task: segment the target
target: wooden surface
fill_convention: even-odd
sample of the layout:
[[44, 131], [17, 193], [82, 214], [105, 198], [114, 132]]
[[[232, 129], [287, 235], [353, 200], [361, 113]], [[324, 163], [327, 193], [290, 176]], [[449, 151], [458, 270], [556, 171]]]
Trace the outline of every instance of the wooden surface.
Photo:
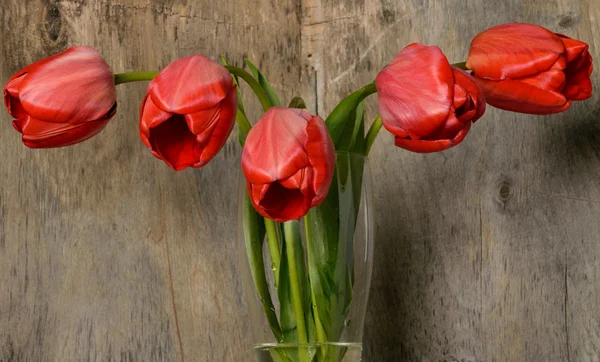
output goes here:
[[[560, 115], [540, 117], [513, 114], [490, 108], [461, 146], [439, 154], [417, 155], [394, 148], [391, 136], [383, 132], [372, 150], [376, 208], [376, 261], [365, 339], [365, 361], [600, 361], [600, 107], [597, 95]], [[136, 117], [146, 84], [120, 85], [118, 114], [101, 134], [88, 142], [64, 149], [37, 151], [23, 147], [5, 112], [0, 117], [0, 361], [251, 361], [248, 319], [235, 257], [238, 168], [240, 151], [233, 136], [212, 163], [202, 169], [175, 173], [150, 155], [139, 140]], [[1, 0], [1, 83], [24, 65], [76, 44], [96, 47], [115, 71], [160, 69], [176, 58], [200, 52], [215, 59], [221, 54], [239, 66], [246, 55], [260, 66], [287, 101], [296, 93], [304, 96], [312, 110], [324, 115], [349, 91], [365, 84], [403, 47], [413, 41], [440, 45], [452, 62], [463, 61], [471, 37], [494, 24], [513, 21], [533, 22], [590, 43], [592, 54], [600, 58], [600, 0], [471, 0], [467, 1], [399, 0], [258, 0]], [[258, 102], [246, 96], [253, 117], [259, 116]], [[370, 117], [374, 117], [375, 99], [369, 99]], [[593, 75], [594, 86], [600, 87], [598, 72]]]

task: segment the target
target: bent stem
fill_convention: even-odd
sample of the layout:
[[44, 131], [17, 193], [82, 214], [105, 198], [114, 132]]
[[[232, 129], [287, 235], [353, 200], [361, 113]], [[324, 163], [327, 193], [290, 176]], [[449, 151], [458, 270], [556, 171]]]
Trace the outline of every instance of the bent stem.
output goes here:
[[298, 221], [289, 221], [284, 223], [284, 232], [285, 238], [287, 259], [289, 267], [290, 289], [294, 313], [296, 317], [296, 321], [298, 340], [300, 347], [298, 352], [300, 361], [308, 362], [308, 353], [306, 345], [308, 344], [306, 325], [300, 288], [300, 281], [298, 273], [298, 268], [296, 256], [296, 250], [297, 245], [301, 245], [299, 238], [300, 231], [299, 228]]
[[137, 72], [130, 72], [114, 74], [114, 81], [115, 85], [132, 82], [141, 81], [149, 81], [153, 79], [160, 72], [154, 71], [139, 71]]
[[234, 66], [228, 65], [224, 67], [232, 74], [244, 80], [251, 88], [259, 100], [265, 112], [266, 111], [273, 106], [272, 105], [267, 94], [258, 82], [252, 75], [241, 68]]

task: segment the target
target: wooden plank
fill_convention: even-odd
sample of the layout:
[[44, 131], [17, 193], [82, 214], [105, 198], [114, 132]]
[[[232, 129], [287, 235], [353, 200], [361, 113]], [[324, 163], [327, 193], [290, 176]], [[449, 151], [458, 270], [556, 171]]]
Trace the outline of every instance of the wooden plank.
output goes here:
[[[600, 352], [600, 274], [600, 187], [600, 129], [598, 95], [560, 115], [541, 117], [512, 114], [490, 108], [461, 146], [439, 154], [419, 155], [396, 149], [384, 130], [372, 152], [376, 207], [376, 263], [365, 338], [365, 361], [536, 361], [541, 360], [596, 361]], [[182, 360], [231, 361], [252, 360], [247, 311], [234, 255], [237, 217], [236, 201], [239, 149], [234, 136], [213, 162], [203, 169], [175, 173], [153, 158], [139, 140], [136, 122], [144, 84], [119, 87], [119, 112], [102, 134], [83, 144], [60, 150], [34, 151], [25, 149], [9, 124], [10, 116], [2, 114], [0, 188], [0, 361], [46, 361], [68, 360], [171, 361]], [[413, 41], [440, 45], [452, 62], [464, 60], [470, 38], [487, 27], [510, 21], [533, 22], [591, 43], [593, 55], [600, 46], [600, 3], [594, 0], [470, 1], [345, 1], [311, 0], [276, 2], [164, 0], [145, 1], [11, 0], [0, 9], [0, 43], [4, 56], [0, 69], [3, 80], [24, 65], [77, 43], [97, 47], [115, 71], [162, 68], [176, 58], [199, 52], [217, 58], [221, 53], [238, 66], [247, 55], [265, 72], [286, 101], [301, 93], [311, 109], [325, 116], [346, 93], [370, 81], [395, 53]], [[257, 102], [245, 95], [252, 119], [261, 115]], [[371, 99], [366, 110], [373, 119], [377, 103]]]
[[[376, 188], [377, 254], [365, 342], [366, 360], [483, 361], [598, 360], [599, 290], [596, 277], [600, 258], [599, 191], [597, 181], [600, 169], [597, 95], [591, 100], [577, 104], [566, 114], [544, 117], [517, 115], [490, 108], [460, 147], [436, 155], [418, 155], [394, 149], [391, 137], [385, 134], [374, 147], [371, 158]], [[513, 21], [532, 22], [590, 42], [593, 52], [598, 46], [597, 23], [600, 7], [597, 2], [537, 1], [524, 2], [516, 1], [492, 2], [482, 0], [465, 2], [342, 2], [321, 1], [323, 21], [322, 71], [318, 78], [323, 81], [325, 110], [330, 110], [341, 96], [367, 82], [404, 46], [414, 41], [440, 45], [452, 62], [463, 60], [468, 50], [469, 39], [481, 31], [496, 24]], [[368, 108], [374, 116], [376, 103], [371, 101]], [[594, 86], [598, 85], [598, 75], [593, 75]]]
[[[203, 169], [176, 173], [150, 155], [139, 139], [137, 126], [139, 106], [145, 90], [145, 84], [119, 86], [119, 112], [104, 132], [92, 140], [66, 149], [35, 151], [24, 148], [10, 125], [8, 114], [2, 112], [0, 212], [0, 287], [0, 361], [178, 361], [239, 361], [252, 355], [247, 316], [234, 254], [236, 236], [239, 147], [234, 136], [211, 164]], [[162, 68], [174, 59], [199, 52], [217, 59], [221, 54], [239, 66], [246, 55], [261, 66], [280, 90], [289, 75], [299, 77], [298, 45], [299, 30], [293, 1], [279, 2], [275, 8], [270, 1], [249, 2], [236, 0], [215, 2], [118, 0], [96, 1], [27, 1], [7, 1], [0, 10], [3, 27], [0, 43], [4, 51], [1, 73], [3, 81], [24, 65], [78, 43], [97, 47], [115, 72]], [[254, 118], [259, 114], [258, 102], [247, 96], [247, 107]], [[292, 88], [282, 93], [289, 101]]]

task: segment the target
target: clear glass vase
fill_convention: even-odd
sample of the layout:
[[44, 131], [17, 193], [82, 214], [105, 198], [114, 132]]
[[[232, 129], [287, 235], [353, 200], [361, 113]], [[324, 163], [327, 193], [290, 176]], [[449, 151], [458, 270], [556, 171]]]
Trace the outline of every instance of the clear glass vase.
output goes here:
[[266, 220], [255, 211], [249, 200], [243, 175], [240, 184], [239, 233], [237, 249], [250, 315], [250, 325], [256, 362], [355, 362], [361, 360], [363, 331], [373, 263], [373, 234], [371, 176], [367, 159], [361, 154], [339, 152], [337, 156], [336, 172], [327, 197], [322, 204], [312, 209], [303, 219], [281, 223]]

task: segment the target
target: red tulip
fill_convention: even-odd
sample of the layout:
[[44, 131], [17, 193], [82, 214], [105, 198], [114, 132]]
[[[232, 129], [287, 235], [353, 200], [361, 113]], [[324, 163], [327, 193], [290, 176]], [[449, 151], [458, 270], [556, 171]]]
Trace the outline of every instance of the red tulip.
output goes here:
[[324, 121], [319, 116], [312, 116], [307, 110], [278, 107], [271, 107], [251, 130], [246, 139], [242, 154], [242, 168], [246, 178], [249, 195], [253, 205], [261, 215], [279, 222], [298, 219], [306, 214], [310, 208], [319, 205], [325, 198], [330, 186], [335, 168], [335, 148]]
[[223, 147], [234, 125], [238, 99], [232, 76], [224, 67], [201, 55], [194, 55], [189, 57], [176, 60], [170, 64], [151, 81], [141, 108], [140, 121], [140, 136], [145, 145], [150, 149], [154, 156], [162, 160], [170, 167], [176, 170], [181, 170], [187, 167], [201, 167], [209, 162]]
[[415, 152], [425, 153], [442, 151], [460, 143], [469, 131], [471, 124], [481, 117], [485, 111], [485, 100], [480, 89], [470, 75], [460, 69], [451, 66], [442, 51], [437, 46], [426, 46], [416, 43], [408, 46], [398, 53], [392, 62], [378, 74], [375, 81], [379, 102], [379, 111], [384, 127], [395, 136], [395, 145]]
[[108, 66], [97, 51], [92, 48], [78, 46], [41, 60], [22, 69], [12, 76], [4, 87], [4, 102], [11, 116], [15, 118], [13, 125], [16, 130], [22, 134], [22, 142], [29, 148], [46, 148], [67, 146], [87, 140], [101, 131], [116, 112], [116, 92], [113, 75]]
[[564, 111], [570, 107], [573, 100], [584, 100], [592, 96], [592, 84], [590, 78], [593, 66], [587, 44], [550, 31], [537, 25], [517, 23], [495, 26], [479, 34], [473, 39], [466, 65], [473, 73], [484, 92], [488, 103], [495, 107], [516, 112], [536, 114], [550, 114]]

